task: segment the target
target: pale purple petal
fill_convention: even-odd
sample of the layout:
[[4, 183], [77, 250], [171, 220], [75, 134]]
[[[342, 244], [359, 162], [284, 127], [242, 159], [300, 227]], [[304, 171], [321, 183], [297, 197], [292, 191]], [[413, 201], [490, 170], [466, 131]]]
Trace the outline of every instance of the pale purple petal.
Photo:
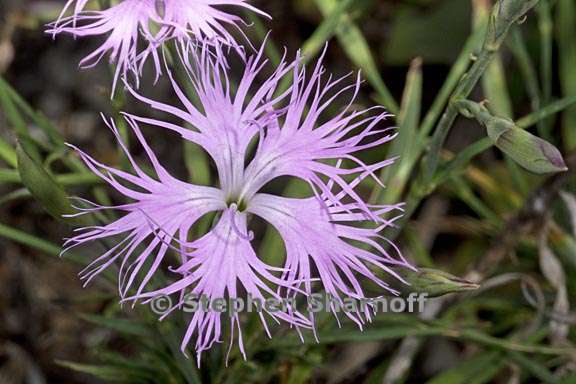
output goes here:
[[[376, 275], [374, 270], [379, 270], [397, 279], [402, 280], [392, 267], [410, 267], [408, 262], [401, 256], [396, 248], [389, 250], [379, 244], [382, 239], [379, 233], [384, 227], [391, 225], [398, 215], [388, 220], [384, 216], [399, 210], [400, 206], [390, 206], [372, 207], [372, 213], [387, 224], [374, 228], [365, 225], [370, 223], [362, 209], [357, 203], [332, 206], [330, 201], [320, 202], [316, 198], [302, 199], [294, 199], [258, 193], [249, 203], [247, 211], [259, 216], [272, 225], [278, 231], [284, 242], [287, 255], [282, 278], [289, 282], [301, 282], [307, 295], [313, 293], [313, 265], [318, 272], [321, 287], [334, 298], [348, 297], [355, 299], [367, 298], [360, 282], [364, 279], [375, 283], [382, 288], [383, 292], [396, 293], [381, 277]], [[365, 321], [361, 313], [348, 313], [346, 314], [361, 326]], [[363, 313], [369, 320], [370, 312]], [[357, 242], [354, 246], [350, 241]], [[353, 223], [358, 226], [349, 225]]]
[[[65, 5], [58, 19], [49, 26], [48, 33], [55, 35], [63, 33], [79, 37], [88, 37], [105, 36], [106, 39], [102, 45], [82, 60], [80, 64], [84, 69], [94, 66], [105, 56], [109, 55], [109, 61], [117, 66], [113, 83], [113, 93], [119, 77], [123, 75], [132, 75], [137, 85], [143, 67], [148, 58], [152, 58], [158, 78], [162, 71], [159, 56], [159, 50], [166, 41], [173, 39], [179, 40], [182, 46], [207, 44], [216, 47], [217, 55], [223, 58], [222, 46], [233, 47], [243, 55], [242, 44], [237, 42], [227, 28], [231, 26], [241, 32], [242, 17], [221, 10], [221, 6], [232, 6], [239, 10], [245, 9], [264, 16], [269, 16], [244, 0], [123, 0], [109, 8], [98, 11], [85, 10], [88, 0], [68, 0]], [[68, 9], [72, 9], [72, 15], [64, 17]]]
[[233, 6], [246, 9], [266, 17], [270, 17], [265, 13], [251, 5], [245, 0], [196, 0], [192, 1], [174, 0], [164, 0], [164, 11], [165, 15], [163, 19], [165, 24], [174, 28], [169, 33], [170, 37], [174, 37], [183, 42], [188, 42], [190, 34], [194, 36], [196, 40], [202, 43], [217, 44], [233, 47], [240, 50], [242, 46], [237, 43], [234, 37], [226, 28], [226, 26], [232, 26], [242, 32], [238, 25], [243, 23], [241, 17], [223, 11], [217, 6]]
[[[308, 79], [305, 73], [305, 68], [299, 65], [298, 57], [294, 67], [294, 81], [291, 89], [290, 100], [284, 114], [278, 115], [265, 126], [265, 130], [260, 135], [260, 141], [255, 158], [246, 169], [245, 176], [246, 182], [240, 196], [248, 199], [270, 181], [281, 176], [292, 176], [300, 178], [309, 183], [317, 195], [325, 195], [334, 205], [340, 202], [326, 186], [325, 178], [334, 184], [357, 202], [369, 216], [371, 212], [349, 182], [345, 181], [345, 176], [365, 173], [379, 181], [375, 173], [380, 169], [393, 163], [394, 159], [385, 160], [372, 164], [365, 164], [355, 156], [361, 151], [378, 147], [392, 140], [395, 135], [393, 128], [381, 126], [390, 115], [378, 108], [356, 111], [351, 108], [360, 86], [360, 80], [343, 88], [339, 87], [344, 78], [336, 80], [323, 78], [324, 69], [319, 61]], [[327, 118], [323, 116], [324, 112], [343, 96], [347, 90], [351, 92], [349, 103], [343, 106], [335, 116]], [[352, 165], [347, 168], [341, 167], [342, 159]], [[337, 165], [327, 160], [338, 160]]]
[[[116, 65], [113, 83], [113, 90], [120, 76], [126, 74], [131, 74], [137, 80], [140, 75], [140, 62], [141, 54], [138, 48], [139, 39], [141, 34], [147, 41], [152, 41], [156, 38], [150, 28], [150, 21], [157, 18], [153, 0], [124, 0], [118, 4], [101, 11], [95, 11], [77, 12], [73, 15], [59, 20], [51, 26], [47, 33], [57, 34], [64, 33], [79, 37], [107, 36], [105, 42], [80, 62], [81, 67], [86, 68], [95, 66], [105, 55], [109, 55], [109, 61]], [[161, 72], [158, 58], [158, 54], [155, 50], [150, 53], [155, 57], [156, 71]]]
[[[379, 107], [356, 111], [352, 107], [360, 86], [360, 80], [343, 88], [344, 79], [325, 78], [321, 60], [307, 76], [299, 55], [292, 64], [284, 61], [257, 85], [256, 77], [265, 77], [263, 51], [246, 59], [244, 72], [236, 88], [230, 84], [226, 59], [213, 54], [209, 43], [201, 47], [181, 46], [180, 56], [188, 70], [187, 76], [199, 100], [192, 102], [169, 72], [173, 88], [180, 105], [165, 104], [145, 97], [128, 87], [137, 99], [179, 121], [173, 122], [145, 117], [124, 115], [147, 154], [155, 174], [151, 176], [140, 167], [127, 148], [123, 148], [133, 168], [133, 173], [109, 167], [78, 151], [89, 168], [132, 202], [115, 207], [101, 207], [90, 203], [80, 214], [115, 208], [125, 215], [105, 226], [82, 229], [67, 245], [72, 246], [115, 237], [120, 239], [82, 274], [87, 280], [117, 261], [120, 265], [120, 293], [124, 300], [149, 302], [159, 295], [177, 295], [181, 298], [171, 310], [182, 309], [187, 292], [213, 299], [239, 298], [247, 294], [257, 298], [302, 298], [320, 290], [339, 300], [366, 298], [366, 282], [380, 287], [382, 293], [396, 293], [387, 282], [386, 276], [403, 281], [394, 268], [411, 268], [395, 246], [381, 234], [400, 217], [402, 205], [373, 205], [366, 202], [358, 188], [362, 181], [393, 161], [388, 159], [367, 165], [358, 158], [359, 152], [378, 147], [393, 139], [392, 128], [381, 126], [389, 116]], [[138, 122], [174, 131], [204, 149], [215, 162], [219, 178], [219, 189], [195, 186], [173, 178], [161, 165], [139, 130]], [[254, 235], [247, 226], [251, 215], [257, 215], [277, 229], [288, 253], [283, 268], [274, 268], [261, 260], [252, 247]], [[194, 339], [198, 357], [222, 338], [222, 314], [214, 311], [194, 312], [182, 345], [183, 350]], [[294, 199], [264, 194], [261, 189], [270, 181], [281, 176], [293, 176], [304, 180], [310, 185], [312, 198]], [[147, 285], [172, 248], [180, 257], [169, 269], [178, 278], [163, 287], [150, 291]], [[304, 316], [291, 306], [280, 312], [266, 313], [273, 320], [286, 322], [296, 329], [313, 327], [314, 314]], [[192, 226], [202, 215], [218, 210], [218, 221], [207, 234], [197, 240], [189, 239]], [[373, 316], [369, 307], [346, 315], [361, 327]], [[231, 320], [232, 334], [237, 334], [240, 350], [244, 353], [239, 316], [235, 314]], [[350, 93], [349, 101], [334, 116], [326, 114], [346, 92]], [[254, 158], [246, 165], [249, 145], [258, 141]], [[294, 79], [286, 91], [280, 91], [280, 83], [292, 74]], [[194, 54], [186, 58], [187, 49], [192, 49]], [[263, 326], [268, 330], [263, 314]]]
[[[277, 269], [267, 265], [258, 258], [251, 244], [246, 221], [247, 215], [228, 208], [223, 214], [219, 221], [207, 235], [189, 244], [191, 251], [188, 255], [188, 261], [173, 271], [182, 275], [181, 279], [162, 289], [134, 296], [129, 300], [152, 299], [158, 296], [167, 296], [186, 292], [199, 298], [204, 296], [212, 302], [217, 299], [233, 299], [239, 297], [238, 286], [242, 287], [252, 298], [263, 301], [267, 298], [283, 299], [269, 287], [270, 283], [291, 291], [291, 282], [282, 280], [273, 274]], [[208, 311], [199, 310], [194, 313], [182, 343], [183, 352], [193, 336], [196, 336], [195, 348], [199, 365], [202, 352], [211, 348], [213, 344], [221, 342], [222, 328], [221, 318], [223, 313], [208, 309]], [[265, 328], [267, 329], [264, 313], [276, 321], [283, 321], [295, 327], [310, 328], [310, 323], [306, 318], [291, 308], [281, 311], [269, 312], [264, 305], [260, 316]], [[231, 320], [232, 335], [238, 328], [238, 340], [241, 352], [245, 356], [238, 313], [227, 313]], [[183, 303], [179, 302], [173, 308], [179, 308]]]
[[[194, 224], [207, 213], [225, 209], [224, 197], [220, 190], [209, 187], [191, 185], [172, 177], [160, 164], [139, 130], [133, 122], [128, 121], [139, 141], [146, 151], [157, 177], [148, 176], [125, 149], [134, 169], [134, 173], [129, 173], [104, 165], [78, 149], [79, 154], [89, 168], [120, 193], [134, 201], [117, 207], [101, 207], [93, 204], [81, 212], [86, 213], [114, 209], [124, 213], [122, 217], [115, 221], [105, 225], [80, 229], [76, 235], [64, 243], [66, 250], [84, 244], [98, 240], [114, 239], [118, 244], [91, 263], [81, 274], [82, 279], [87, 283], [102, 271], [118, 261], [120, 269], [119, 288], [121, 297], [125, 297], [128, 291], [133, 288], [145, 263], [153, 261], [148, 271], [138, 282], [137, 291], [141, 292], [150, 280], [171, 247], [173, 240], [184, 247], [188, 241], [187, 236]], [[118, 133], [111, 122], [110, 126], [119, 140]], [[145, 249], [138, 252], [139, 246]]]
[[280, 82], [292, 68], [284, 62], [258, 87], [254, 86], [256, 78], [267, 63], [263, 58], [263, 47], [258, 55], [249, 58], [236, 90], [232, 91], [230, 81], [227, 76], [227, 67], [223, 60], [214, 58], [205, 47], [191, 58], [190, 80], [201, 103], [201, 108], [196, 107], [169, 73], [173, 88], [183, 108], [177, 107], [146, 98], [130, 89], [133, 95], [153, 108], [170, 114], [191, 125], [191, 129], [160, 120], [133, 116], [135, 120], [165, 128], [178, 132], [186, 139], [194, 142], [202, 147], [213, 159], [217, 168], [221, 185], [226, 195], [232, 198], [237, 197], [245, 182], [244, 171], [244, 164], [249, 143], [275, 116], [269, 109], [283, 97], [272, 97]]

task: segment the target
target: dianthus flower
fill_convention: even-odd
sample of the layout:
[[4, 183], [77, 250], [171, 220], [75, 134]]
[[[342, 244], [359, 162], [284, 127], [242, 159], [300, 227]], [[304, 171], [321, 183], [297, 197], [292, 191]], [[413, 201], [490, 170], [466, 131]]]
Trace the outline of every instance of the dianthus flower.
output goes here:
[[[67, 33], [76, 37], [97, 36], [106, 36], [105, 42], [82, 60], [79, 65], [84, 68], [94, 67], [108, 53], [110, 62], [116, 65], [113, 87], [114, 89], [120, 76], [129, 73], [138, 81], [143, 64], [151, 56], [158, 76], [161, 72], [161, 68], [158, 49], [162, 44], [171, 39], [175, 39], [184, 44], [195, 42], [212, 45], [216, 47], [227, 46], [241, 51], [242, 47], [225, 27], [232, 26], [239, 30], [239, 24], [243, 21], [240, 17], [221, 10], [220, 6], [233, 6], [246, 9], [267, 16], [264, 12], [247, 3], [247, 0], [122, 0], [109, 8], [98, 11], [85, 10], [88, 0], [68, 0], [59, 18], [49, 26], [48, 32], [54, 34]], [[70, 8], [73, 15], [63, 17]], [[139, 46], [139, 40], [144, 44]]]
[[[122, 143], [113, 123], [109, 124], [123, 148], [134, 170], [131, 174], [108, 166], [77, 150], [89, 168], [132, 202], [114, 207], [92, 205], [79, 214], [110, 209], [120, 210], [125, 215], [110, 224], [85, 229], [64, 244], [71, 247], [102, 239], [119, 237], [117, 244], [93, 262], [80, 276], [87, 282], [115, 262], [119, 264], [120, 295], [123, 300], [148, 302], [159, 296], [192, 294], [212, 300], [236, 298], [246, 294], [258, 299], [298, 297], [303, 298], [321, 290], [337, 300], [366, 298], [364, 281], [378, 286], [384, 291], [395, 293], [382, 278], [387, 274], [400, 280], [393, 267], [409, 267], [396, 248], [380, 234], [383, 229], [393, 224], [402, 205], [372, 205], [364, 201], [358, 190], [359, 183], [393, 161], [389, 160], [367, 165], [355, 155], [388, 142], [394, 137], [393, 129], [380, 127], [388, 116], [380, 107], [356, 111], [352, 109], [361, 81], [342, 87], [343, 79], [326, 78], [320, 59], [311, 74], [307, 74], [299, 56], [292, 64], [285, 61], [257, 88], [254, 81], [266, 66], [261, 53], [247, 59], [245, 71], [233, 91], [223, 61], [204, 50], [191, 59], [190, 80], [200, 102], [195, 106], [171, 76], [172, 86], [182, 106], [175, 106], [148, 99], [131, 90], [137, 99], [182, 121], [181, 125], [162, 120], [124, 115], [151, 163], [153, 172], [145, 172]], [[219, 176], [219, 187], [198, 186], [175, 178], [162, 166], [138, 127], [144, 124], [171, 130], [203, 148], [213, 160]], [[182, 343], [183, 351], [194, 336], [197, 356], [221, 339], [222, 313], [198, 310], [192, 317]], [[283, 267], [274, 267], [264, 261], [271, 255], [258, 255], [253, 246], [256, 236], [250, 228], [251, 219], [255, 215], [274, 227], [283, 239], [286, 255]], [[288, 198], [263, 192], [263, 186], [282, 176], [301, 179], [310, 186], [310, 198]], [[282, 311], [266, 313], [275, 320], [282, 320], [297, 329], [314, 328], [314, 315], [289, 307]], [[178, 278], [164, 287], [148, 289], [152, 278], [166, 259], [171, 249], [180, 254], [168, 270]], [[197, 239], [190, 239], [191, 229], [198, 220], [211, 212], [218, 212], [217, 219], [208, 233]], [[332, 117], [324, 116], [347, 91], [352, 95], [350, 103]], [[345, 313], [360, 326], [371, 319], [370, 308]], [[238, 332], [239, 347], [245, 357], [239, 315], [231, 314], [231, 334]], [[279, 90], [280, 81], [290, 75], [293, 83], [285, 92]], [[264, 312], [260, 317], [268, 334]], [[172, 309], [180, 308], [182, 301], [178, 301]]]

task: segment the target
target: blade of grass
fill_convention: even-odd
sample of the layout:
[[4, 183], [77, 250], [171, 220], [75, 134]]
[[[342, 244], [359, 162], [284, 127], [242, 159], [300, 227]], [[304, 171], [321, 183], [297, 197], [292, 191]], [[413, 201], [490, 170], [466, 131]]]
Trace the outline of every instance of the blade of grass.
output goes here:
[[[0, 236], [24, 245], [41, 251], [49, 255], [59, 257], [61, 252], [61, 247], [50, 242], [37, 237], [26, 232], [8, 226], [4, 224], [0, 223]], [[85, 265], [88, 260], [84, 257], [67, 251], [65, 258], [79, 265]]]
[[[352, 20], [349, 14], [344, 14], [339, 21], [336, 33], [342, 48], [353, 63], [363, 71], [364, 75], [376, 90], [379, 97], [379, 102], [389, 110], [392, 114], [397, 114], [399, 110], [397, 103], [387, 87], [380, 74], [377, 65], [370, 48], [360, 29]], [[317, 6], [325, 17], [331, 14], [338, 5], [338, 0], [314, 0]]]
[[419, 156], [418, 149], [421, 143], [415, 142], [415, 138], [418, 138], [417, 131], [420, 120], [422, 97], [422, 88], [423, 84], [422, 71], [422, 60], [418, 58], [412, 61], [407, 77], [399, 115], [397, 120], [398, 124], [398, 135], [392, 143], [387, 155], [390, 158], [400, 157], [395, 164], [389, 167], [385, 167], [381, 172], [380, 179], [387, 187], [386, 190], [376, 186], [372, 193], [371, 201], [381, 204], [386, 204], [398, 200], [402, 194], [409, 179], [412, 168]]
[[553, 34], [553, 23], [550, 4], [549, 0], [541, 0], [536, 9], [538, 17], [538, 27], [540, 38], [540, 79], [542, 86], [542, 101], [544, 105], [550, 102], [552, 94], [552, 56]]
[[211, 173], [209, 163], [209, 158], [205, 151], [193, 143], [189, 142], [184, 142], [184, 151], [186, 167], [188, 171], [191, 182], [198, 185], [211, 185]]
[[[558, 0], [556, 7], [557, 12], [556, 17], [557, 34], [559, 61], [559, 73], [561, 88], [565, 97], [576, 95], [576, 56], [576, 3], [572, 0]], [[562, 124], [562, 132], [567, 152], [568, 151], [576, 148], [576, 131], [574, 128], [576, 125], [576, 107], [565, 110], [563, 115]]]
[[482, 218], [499, 227], [502, 221], [499, 215], [497, 214], [485, 204], [483, 200], [478, 197], [465, 179], [458, 177], [450, 177], [450, 186], [461, 201], [465, 203]]
[[17, 167], [17, 158], [16, 153], [13, 147], [0, 137], [0, 158], [1, 158], [9, 165], [14, 168]]
[[[56, 181], [63, 186], [71, 186], [69, 187], [78, 186], [101, 184], [104, 181], [97, 176], [93, 174], [85, 173], [72, 173], [70, 174], [64, 174], [55, 176]], [[0, 169], [0, 183], [21, 183], [21, 179], [19, 174], [17, 170], [10, 170]]]
[[27, 136], [28, 134], [28, 128], [26, 122], [22, 116], [19, 112], [12, 100], [6, 87], [6, 83], [0, 80], [0, 103], [5, 114], [8, 120], [12, 126], [15, 132], [20, 135]]
[[302, 53], [306, 58], [315, 56], [325, 46], [326, 42], [330, 40], [339, 26], [342, 19], [346, 17], [346, 13], [351, 6], [356, 0], [342, 0], [328, 13], [322, 23], [315, 30], [313, 34], [306, 40], [302, 46]]
[[0, 198], [0, 205], [2, 205], [15, 200], [31, 197], [31, 193], [25, 188], [21, 188], [4, 195]]
[[576, 104], [576, 94], [551, 103], [538, 110], [531, 113], [517, 120], [516, 125], [522, 128], [527, 128], [532, 126], [543, 120]]
[[517, 352], [509, 351], [508, 354], [509, 359], [517, 364], [527, 372], [528, 372], [533, 376], [538, 379], [543, 383], [548, 383], [553, 384], [559, 382], [546, 367], [534, 359], [528, 357], [523, 354]]
[[[330, 332], [319, 332], [319, 344], [329, 344], [356, 341], [370, 341], [394, 339], [409, 336], [425, 337], [432, 336], [441, 336], [457, 340], [468, 341], [503, 351], [514, 351], [524, 353], [548, 355], [569, 355], [574, 352], [574, 349], [569, 347], [552, 347], [534, 344], [522, 343], [489, 335], [474, 329], [454, 329], [449, 327], [438, 325], [431, 325], [423, 323], [416, 323], [418, 324], [388, 326], [376, 329], [367, 329], [363, 331], [340, 329]], [[270, 342], [271, 345], [285, 346], [300, 345], [302, 341], [295, 337], [287, 337], [283, 339], [275, 339]], [[317, 343], [316, 339], [304, 340], [304, 343]]]
[[[526, 86], [526, 89], [531, 101], [532, 111], [538, 111], [542, 105], [541, 100], [541, 93], [536, 69], [529, 55], [525, 40], [520, 29], [517, 27], [512, 30], [509, 45], [516, 60]], [[544, 123], [542, 120], [538, 125], [538, 129], [540, 136], [548, 140], [550, 139], [547, 134], [544, 128]]]
[[64, 140], [58, 131], [46, 117], [40, 112], [34, 111], [32, 107], [23, 99], [13, 87], [0, 76], [0, 88], [3, 89], [17, 107], [21, 109], [47, 136], [56, 147], [64, 147]]
[[492, 351], [484, 353], [478, 354], [471, 358], [458, 364], [454, 367], [437, 375], [425, 384], [481, 384], [489, 382], [493, 380], [494, 376], [504, 368], [506, 363], [502, 356], [501, 352]]

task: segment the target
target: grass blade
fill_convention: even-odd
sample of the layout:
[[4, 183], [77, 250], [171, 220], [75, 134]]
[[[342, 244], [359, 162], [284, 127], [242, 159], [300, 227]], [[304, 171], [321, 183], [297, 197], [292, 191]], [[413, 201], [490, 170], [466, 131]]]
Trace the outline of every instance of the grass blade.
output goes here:
[[[559, 50], [559, 74], [562, 91], [564, 96], [567, 97], [576, 95], [576, 56], [576, 3], [572, 0], [558, 0], [556, 5], [557, 9], [556, 21], [557, 29], [557, 38]], [[576, 125], [576, 106], [566, 110], [563, 115], [562, 122], [562, 132], [565, 143], [566, 150], [570, 150], [576, 148], [576, 131], [574, 128]]]
[[[379, 102], [387, 108], [392, 114], [397, 114], [399, 110], [398, 105], [394, 98], [385, 84], [379, 72], [377, 65], [370, 48], [359, 27], [355, 25], [351, 18], [348, 14], [344, 14], [340, 19], [336, 32], [342, 48], [346, 53], [352, 62], [363, 71], [364, 75], [379, 94]], [[338, 0], [315, 0], [315, 2], [325, 17], [331, 14], [337, 7], [339, 3]]]

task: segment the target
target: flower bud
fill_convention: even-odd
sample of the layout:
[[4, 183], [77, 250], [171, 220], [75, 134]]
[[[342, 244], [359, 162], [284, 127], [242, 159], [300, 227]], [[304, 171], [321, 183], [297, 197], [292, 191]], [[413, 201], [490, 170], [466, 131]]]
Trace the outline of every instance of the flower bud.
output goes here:
[[458, 100], [456, 105], [464, 116], [475, 119], [486, 127], [488, 136], [494, 145], [521, 166], [527, 170], [538, 174], [562, 172], [567, 170], [564, 160], [560, 152], [555, 146], [519, 127], [510, 119], [493, 116], [484, 105], [467, 100]]
[[486, 125], [488, 136], [497, 147], [521, 166], [529, 171], [540, 174], [549, 173], [562, 172], [567, 170], [564, 160], [560, 152], [556, 147], [544, 140], [518, 127], [512, 122], [506, 119], [495, 118]]
[[450, 293], [454, 293], [475, 290], [479, 288], [479, 285], [455, 276], [443, 271], [432, 269], [426, 269], [424, 268], [417, 271], [406, 269], [399, 271], [400, 275], [410, 284], [409, 290], [412, 292], [421, 293], [426, 293], [431, 297], [439, 297]]

